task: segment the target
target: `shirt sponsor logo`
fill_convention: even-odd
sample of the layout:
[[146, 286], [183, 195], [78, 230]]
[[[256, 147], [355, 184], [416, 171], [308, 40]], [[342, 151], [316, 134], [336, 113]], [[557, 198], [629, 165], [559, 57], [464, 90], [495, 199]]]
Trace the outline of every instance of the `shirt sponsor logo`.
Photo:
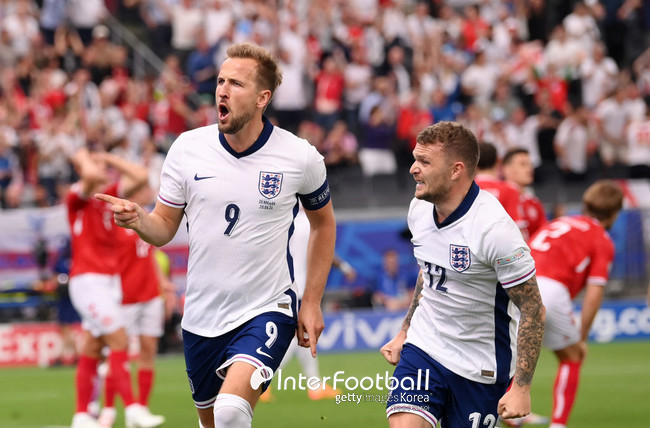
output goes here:
[[259, 184], [258, 188], [260, 192], [265, 198], [270, 199], [274, 198], [279, 195], [281, 189], [283, 177], [283, 173], [277, 173], [261, 171], [260, 174]]
[[498, 258], [496, 262], [498, 266], [505, 266], [515, 262], [525, 256], [525, 250], [522, 248], [520, 248], [511, 254], [501, 258]]
[[450, 244], [450, 264], [453, 269], [458, 272], [462, 272], [466, 270], [470, 267], [471, 263], [471, 259], [470, 252], [468, 246], [465, 246]]

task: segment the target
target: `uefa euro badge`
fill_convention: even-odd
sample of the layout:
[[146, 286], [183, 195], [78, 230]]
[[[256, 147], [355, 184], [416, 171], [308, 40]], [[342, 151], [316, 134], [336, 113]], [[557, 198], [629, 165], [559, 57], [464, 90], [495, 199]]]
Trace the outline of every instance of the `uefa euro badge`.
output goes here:
[[265, 172], [260, 172], [259, 187], [259, 191], [264, 197], [268, 199], [272, 199], [276, 197], [280, 193], [282, 184], [283, 174], [281, 173]]
[[466, 270], [470, 267], [471, 263], [471, 258], [469, 248], [466, 246], [455, 245], [451, 244], [450, 247], [450, 264], [453, 269], [458, 272], [462, 272]]

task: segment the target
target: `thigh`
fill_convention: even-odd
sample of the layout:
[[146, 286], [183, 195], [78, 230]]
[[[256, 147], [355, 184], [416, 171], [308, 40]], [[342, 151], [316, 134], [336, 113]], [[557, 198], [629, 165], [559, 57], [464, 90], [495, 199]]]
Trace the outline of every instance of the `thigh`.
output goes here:
[[222, 383], [222, 379], [216, 375], [216, 371], [219, 366], [225, 359], [226, 350], [229, 343], [233, 336], [233, 332], [214, 338], [204, 337], [197, 335], [186, 330], [182, 330], [183, 344], [187, 374], [191, 393], [195, 406], [199, 409], [211, 409], [213, 405]]
[[387, 404], [386, 413], [392, 426], [398, 417], [404, 418], [402, 414], [409, 414], [417, 416], [435, 427], [443, 414], [450, 398], [449, 389], [442, 374], [429, 356], [414, 345], [406, 344], [401, 353], [400, 360], [389, 382], [390, 393], [387, 398]]
[[[255, 375], [251, 382], [260, 382], [254, 389], [262, 385], [262, 391], [266, 390], [271, 381], [273, 376], [278, 369], [295, 335], [296, 323], [294, 319], [281, 313], [269, 312], [260, 315], [247, 322], [237, 333], [227, 351], [227, 360], [217, 369], [217, 375], [225, 380], [227, 370], [234, 362], [243, 362], [253, 367]], [[241, 381], [251, 385], [249, 377]]]
[[401, 358], [393, 376], [395, 381], [391, 380], [391, 387], [395, 387], [388, 398], [387, 411], [388, 416], [406, 413], [417, 415], [435, 427], [439, 420], [443, 428], [494, 428], [497, 420], [497, 404], [507, 389], [507, 384], [483, 384], [466, 379], [448, 370], [417, 347], [407, 344], [403, 350]]
[[119, 276], [115, 275], [89, 274], [82, 274], [71, 278], [69, 284], [70, 299], [82, 320], [82, 327], [96, 337], [113, 333], [124, 326], [121, 305], [121, 285]]
[[539, 291], [546, 309], [545, 328], [543, 342], [544, 346], [552, 350], [556, 350], [563, 349], [580, 341], [580, 332], [575, 318], [572, 301], [568, 290], [561, 284], [548, 278], [542, 277], [538, 277], [538, 283]]
[[[262, 389], [266, 389], [279, 365], [295, 333], [296, 324], [294, 319], [280, 313], [270, 312], [258, 316], [232, 331], [214, 338], [206, 338], [183, 330], [183, 342], [187, 372], [193, 399], [196, 407], [200, 409], [212, 407], [217, 395], [220, 391], [230, 367], [236, 362], [246, 363], [244, 367], [251, 373], [255, 372], [262, 377]], [[233, 374], [231, 382], [250, 387], [251, 375], [238, 378], [234, 375], [241, 370], [237, 369]]]
[[448, 373], [447, 377], [452, 392], [451, 397], [451, 401], [442, 418], [441, 425], [442, 428], [495, 428], [498, 418], [498, 402], [505, 393], [508, 385], [507, 383], [488, 384], [484, 384], [469, 380], [453, 373]]

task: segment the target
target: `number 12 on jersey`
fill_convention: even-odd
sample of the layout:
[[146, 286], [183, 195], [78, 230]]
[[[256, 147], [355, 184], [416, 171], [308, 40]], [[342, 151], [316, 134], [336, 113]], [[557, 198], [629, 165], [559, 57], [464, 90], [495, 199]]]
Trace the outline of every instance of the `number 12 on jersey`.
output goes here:
[[[427, 269], [427, 273], [429, 281], [429, 287], [432, 288], [434, 281], [434, 276], [440, 276], [436, 284], [435, 289], [442, 292], [447, 292], [448, 290], [444, 285], [446, 281], [446, 269], [440, 266], [434, 265], [428, 262], [425, 262], [425, 266]], [[431, 271], [433, 267], [433, 272]]]

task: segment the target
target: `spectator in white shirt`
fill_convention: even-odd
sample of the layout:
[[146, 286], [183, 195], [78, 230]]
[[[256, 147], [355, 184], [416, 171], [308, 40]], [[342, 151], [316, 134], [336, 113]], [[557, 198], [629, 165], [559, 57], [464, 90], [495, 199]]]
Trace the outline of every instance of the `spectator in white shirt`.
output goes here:
[[589, 122], [589, 111], [583, 105], [579, 105], [561, 122], [556, 133], [554, 143], [558, 165], [567, 181], [581, 181], [585, 179], [588, 171], [589, 156], [594, 153], [597, 147], [593, 140]]
[[613, 59], [605, 55], [605, 47], [603, 43], [596, 43], [593, 48], [593, 56], [585, 59], [580, 66], [580, 75], [582, 79], [582, 85], [583, 103], [590, 109], [594, 109], [599, 102], [604, 98], [607, 93], [613, 89], [616, 77], [618, 73], [618, 67]]
[[606, 167], [610, 167], [616, 164], [625, 164], [627, 157], [626, 127], [629, 121], [629, 114], [624, 105], [627, 97], [627, 91], [624, 85], [619, 85], [611, 96], [603, 100], [597, 105], [596, 112], [596, 121], [599, 138], [599, 148], [601, 159]]

